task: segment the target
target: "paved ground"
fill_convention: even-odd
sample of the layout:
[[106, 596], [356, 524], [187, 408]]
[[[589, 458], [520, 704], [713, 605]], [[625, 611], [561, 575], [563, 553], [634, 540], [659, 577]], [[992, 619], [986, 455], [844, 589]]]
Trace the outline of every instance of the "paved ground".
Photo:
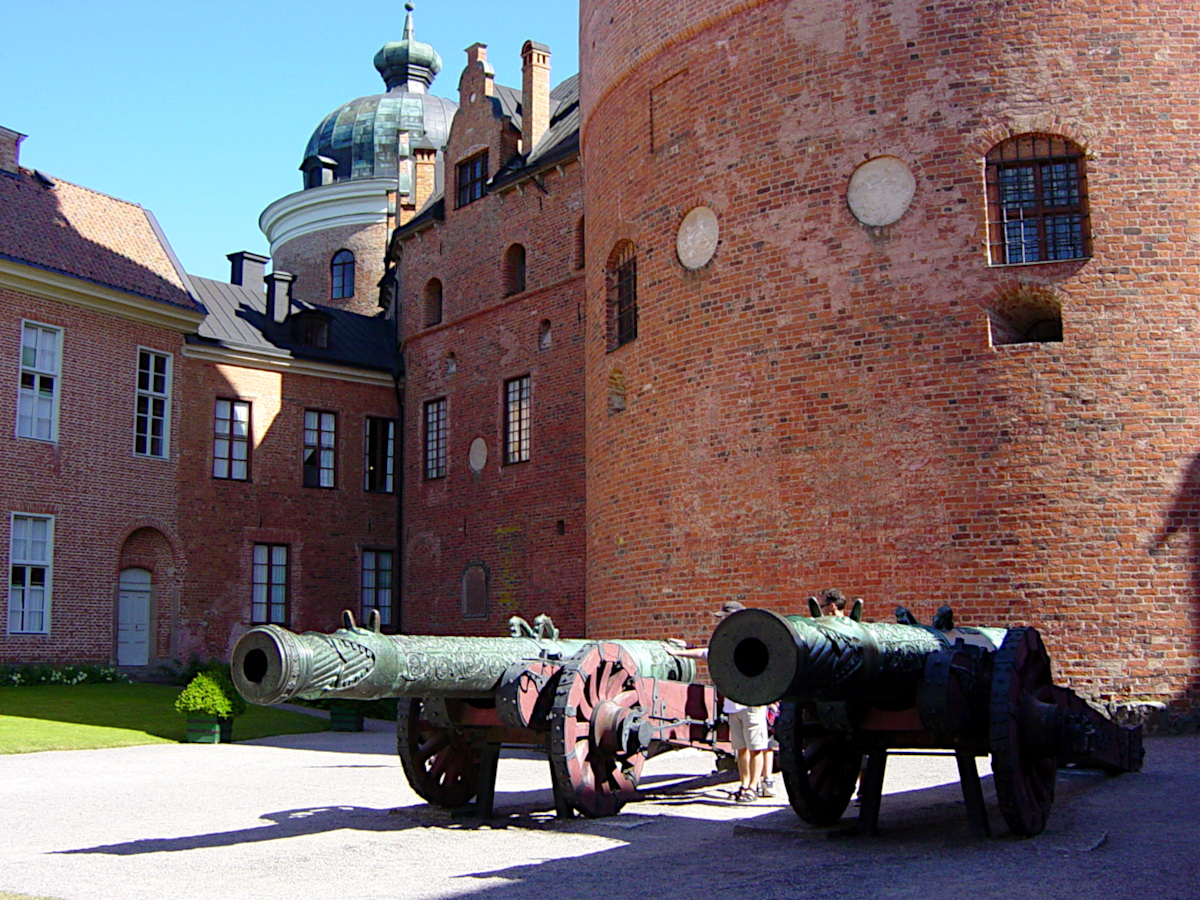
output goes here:
[[712, 756], [689, 750], [658, 757], [646, 767], [651, 796], [607, 820], [555, 820], [546, 762], [510, 757], [501, 761], [496, 820], [489, 826], [423, 804], [408, 788], [396, 762], [391, 724], [370, 722], [364, 734], [318, 733], [223, 746], [169, 745], [0, 757], [0, 890], [70, 900], [254, 898], [483, 898], [489, 900], [676, 897], [771, 898], [1056, 898], [1181, 900], [1200, 897], [1200, 735], [1150, 739], [1144, 772], [1112, 778], [1089, 774], [1062, 775], [1048, 830], [1033, 840], [1007, 836], [988, 777], [984, 782], [993, 830], [1002, 836], [978, 843], [969, 838], [951, 757], [897, 757], [890, 762], [879, 837], [867, 840], [803, 826], [783, 799], [735, 807], [711, 777]]

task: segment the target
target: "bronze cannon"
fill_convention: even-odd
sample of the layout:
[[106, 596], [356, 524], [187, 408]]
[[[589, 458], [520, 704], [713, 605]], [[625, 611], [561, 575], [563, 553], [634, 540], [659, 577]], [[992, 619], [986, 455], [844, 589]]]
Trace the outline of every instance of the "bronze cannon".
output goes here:
[[749, 609], [729, 615], [716, 627], [709, 644], [708, 669], [721, 693], [743, 704], [762, 705], [783, 700], [777, 731], [784, 780], [792, 806], [804, 821], [821, 826], [839, 821], [854, 792], [864, 755], [868, 761], [861, 785], [860, 831], [875, 833], [889, 749], [954, 750], [972, 830], [981, 837], [990, 832], [974, 758], [991, 754], [993, 779], [1003, 818], [1014, 833], [1030, 836], [1043, 831], [1053, 802], [1057, 769], [1069, 765], [1119, 772], [1139, 770], [1143, 754], [1140, 728], [1118, 726], [1069, 689], [1053, 684], [1049, 656], [1036, 629], [955, 627], [950, 609], [943, 606], [931, 627], [920, 625], [906, 609], [897, 609], [898, 624], [861, 622], [861, 604], [847, 617], [822, 616], [813, 602], [808, 616], [784, 616], [765, 609]]
[[398, 698], [398, 754], [412, 789], [429, 802], [446, 807], [460, 807], [475, 798], [479, 815], [491, 816], [497, 762], [502, 747], [539, 748], [549, 755], [557, 811], [564, 816], [576, 810], [592, 817], [613, 814], [635, 796], [643, 761], [662, 750], [683, 746], [718, 749], [715, 689], [694, 683], [695, 663], [672, 655], [664, 642], [561, 640], [547, 617], [538, 617], [533, 628], [517, 617], [510, 622], [510, 637], [442, 637], [381, 634], [375, 619], [368, 628], [358, 627], [346, 612], [344, 627], [330, 634], [294, 633], [273, 624], [252, 628], [236, 642], [230, 663], [235, 686], [249, 702], [266, 705], [293, 699], [361, 699]]

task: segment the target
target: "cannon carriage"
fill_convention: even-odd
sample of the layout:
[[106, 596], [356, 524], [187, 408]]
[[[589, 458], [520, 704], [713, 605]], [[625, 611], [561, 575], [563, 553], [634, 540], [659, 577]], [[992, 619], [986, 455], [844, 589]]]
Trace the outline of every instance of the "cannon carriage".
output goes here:
[[230, 663], [235, 686], [249, 702], [266, 705], [293, 699], [397, 699], [397, 749], [404, 773], [418, 796], [442, 807], [461, 807], [474, 799], [478, 816], [492, 815], [497, 762], [503, 747], [533, 748], [547, 753], [557, 809], [559, 815], [611, 816], [636, 795], [642, 766], [652, 755], [677, 747], [728, 749], [720, 740], [715, 689], [695, 683], [695, 663], [672, 655], [666, 643], [655, 641], [592, 641], [560, 639], [550, 620], [540, 616], [532, 627], [519, 619], [511, 620], [509, 637], [437, 637], [381, 634], [377, 619], [364, 629], [346, 612], [342, 628], [330, 634], [291, 632], [273, 624], [252, 628], [236, 643]]
[[1140, 728], [1118, 726], [1072, 691], [1053, 683], [1049, 656], [1035, 628], [956, 628], [950, 608], [942, 607], [930, 628], [919, 624], [908, 611], [898, 607], [896, 624], [861, 622], [861, 604], [847, 617], [823, 616], [814, 602], [808, 616], [785, 616], [764, 609], [747, 609], [724, 618], [712, 635], [708, 659], [710, 673], [721, 693], [743, 704], [760, 705], [782, 701], [777, 731], [784, 782], [793, 808], [808, 824], [827, 825], [840, 820], [862, 775], [859, 831], [876, 832], [888, 751], [901, 749], [954, 751], [971, 828], [980, 837], [990, 834], [975, 758], [991, 754], [994, 785], [1003, 818], [1013, 833], [1030, 837], [1043, 831], [1052, 806], [1057, 769], [1067, 765], [1121, 772], [1139, 770], [1143, 754]]

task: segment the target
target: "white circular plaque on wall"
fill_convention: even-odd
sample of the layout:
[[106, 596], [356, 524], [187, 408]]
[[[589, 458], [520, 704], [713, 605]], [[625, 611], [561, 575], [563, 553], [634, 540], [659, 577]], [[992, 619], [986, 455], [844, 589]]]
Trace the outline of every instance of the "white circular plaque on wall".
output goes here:
[[477, 437], [472, 442], [470, 446], [468, 460], [469, 466], [474, 473], [480, 473], [486, 465], [488, 457], [488, 449], [486, 441], [481, 437]]
[[698, 206], [688, 212], [679, 226], [677, 234], [677, 255], [682, 265], [689, 270], [695, 270], [701, 268], [709, 262], [715, 253], [719, 238], [719, 228], [716, 214], [708, 207]]
[[907, 164], [898, 158], [890, 156], [880, 156], [867, 161], [860, 165], [851, 176], [847, 190], [847, 202], [853, 214], [864, 225], [879, 227], [889, 225], [899, 220], [907, 210], [914, 196], [916, 187], [915, 177]]

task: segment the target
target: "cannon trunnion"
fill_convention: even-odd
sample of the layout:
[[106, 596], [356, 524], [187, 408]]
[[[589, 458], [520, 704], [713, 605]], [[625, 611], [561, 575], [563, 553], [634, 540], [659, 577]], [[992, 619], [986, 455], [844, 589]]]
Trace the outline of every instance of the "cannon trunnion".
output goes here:
[[380, 634], [377, 625], [361, 629], [346, 612], [344, 627], [330, 634], [297, 634], [273, 625], [253, 627], [236, 643], [230, 663], [235, 686], [248, 701], [266, 705], [294, 698], [397, 699], [397, 748], [403, 771], [415, 792], [429, 803], [458, 808], [474, 799], [477, 814], [491, 816], [497, 763], [502, 746], [542, 749], [549, 757], [557, 811], [563, 816], [578, 811], [589, 816], [613, 815], [636, 794], [643, 762], [660, 751], [682, 746], [718, 749], [716, 690], [694, 683], [695, 663], [670, 654], [665, 643], [653, 641], [604, 641], [560, 640], [549, 620], [535, 620], [536, 628], [514, 618], [509, 637], [438, 637]]
[[859, 780], [864, 754], [869, 761], [862, 775], [860, 829], [873, 833], [877, 825], [887, 753], [891, 749], [950, 750], [955, 752], [973, 832], [983, 837], [989, 830], [974, 757], [991, 755], [994, 784], [1002, 815], [1013, 833], [1030, 836], [1043, 831], [1053, 802], [1056, 773], [1060, 766], [1096, 767], [1115, 772], [1139, 770], [1143, 755], [1140, 729], [1118, 726], [1067, 688], [1053, 684], [1049, 656], [1036, 629], [954, 628], [951, 611], [943, 606], [933, 627], [921, 626], [901, 607], [897, 624], [866, 624], [852, 617], [786, 617], [761, 608], [736, 612], [722, 621], [711, 638], [708, 662], [719, 691], [741, 703], [759, 705], [783, 700], [777, 730], [784, 780], [793, 809], [809, 824], [830, 825], [842, 817]]

